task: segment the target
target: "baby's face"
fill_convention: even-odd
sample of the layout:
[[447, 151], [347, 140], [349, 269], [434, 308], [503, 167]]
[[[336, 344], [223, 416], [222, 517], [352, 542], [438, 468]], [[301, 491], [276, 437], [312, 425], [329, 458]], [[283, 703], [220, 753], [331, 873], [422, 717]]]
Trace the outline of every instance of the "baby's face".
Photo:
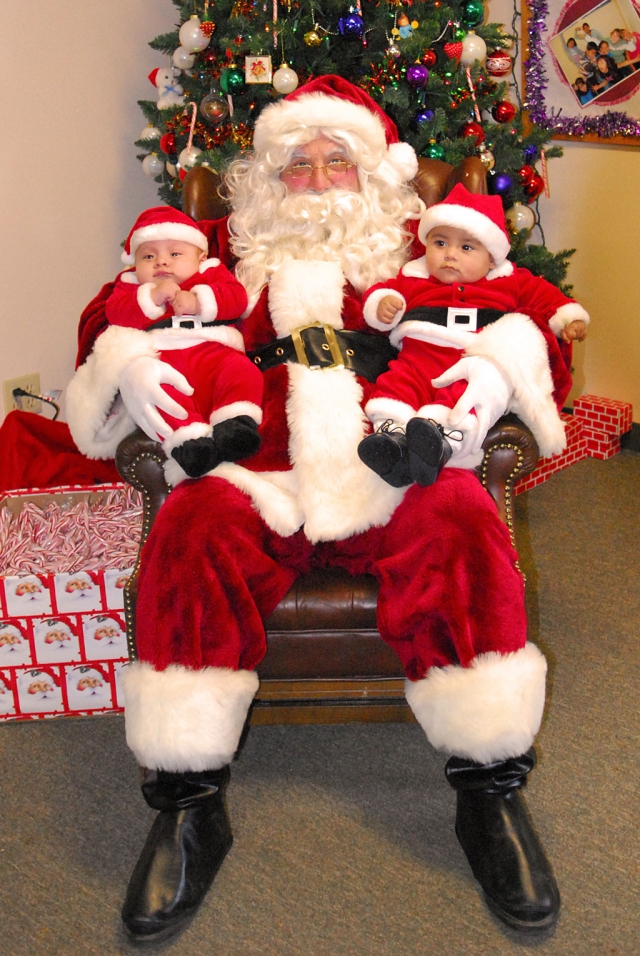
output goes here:
[[486, 276], [494, 264], [490, 253], [477, 239], [461, 228], [450, 226], [437, 226], [427, 235], [425, 257], [429, 274], [446, 284], [461, 282], [475, 282]]
[[206, 259], [206, 254], [193, 244], [179, 240], [152, 240], [141, 243], [135, 254], [135, 269], [137, 278], [141, 284], [148, 282], [156, 282], [166, 279], [170, 279], [179, 285], [197, 273], [200, 263]]

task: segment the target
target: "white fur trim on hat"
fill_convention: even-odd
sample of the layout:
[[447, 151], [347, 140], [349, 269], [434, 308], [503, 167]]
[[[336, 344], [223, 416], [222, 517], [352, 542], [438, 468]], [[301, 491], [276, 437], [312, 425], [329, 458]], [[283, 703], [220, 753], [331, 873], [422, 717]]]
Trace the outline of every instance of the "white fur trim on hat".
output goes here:
[[186, 242], [195, 246], [204, 252], [208, 252], [208, 243], [206, 237], [196, 226], [192, 226], [182, 223], [167, 221], [140, 228], [133, 233], [130, 239], [130, 255], [123, 251], [120, 258], [125, 265], [132, 265], [135, 261], [135, 252], [142, 243], [147, 241], [176, 240]]
[[540, 727], [545, 697], [546, 660], [535, 644], [527, 643], [521, 650], [505, 654], [490, 652], [477, 656], [466, 669], [456, 665], [430, 669], [424, 679], [416, 682], [406, 681], [405, 690], [408, 703], [433, 746], [447, 752], [482, 764], [518, 756], [530, 748]]
[[424, 244], [429, 233], [437, 226], [449, 226], [465, 230], [483, 244], [494, 260], [495, 267], [501, 267], [510, 250], [510, 243], [506, 234], [487, 216], [469, 207], [452, 203], [443, 202], [431, 207], [426, 210], [421, 219], [418, 232], [418, 238]]
[[258, 676], [252, 671], [209, 667], [193, 670], [174, 664], [159, 672], [147, 662], [133, 662], [122, 670], [122, 679], [125, 701], [125, 721], [127, 742], [141, 766], [175, 772], [216, 770], [230, 763], [237, 749], [251, 702], [259, 686]]

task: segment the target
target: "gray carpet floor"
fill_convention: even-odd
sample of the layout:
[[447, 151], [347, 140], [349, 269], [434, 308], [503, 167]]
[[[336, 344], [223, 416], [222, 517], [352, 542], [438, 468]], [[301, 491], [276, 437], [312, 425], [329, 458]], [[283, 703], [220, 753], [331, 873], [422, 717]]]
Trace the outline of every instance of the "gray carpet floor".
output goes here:
[[[493, 919], [482, 901], [453, 832], [454, 796], [443, 778], [444, 757], [431, 749], [417, 725], [360, 725], [254, 728], [234, 769], [228, 799], [236, 841], [199, 915], [179, 939], [152, 950], [185, 956], [507, 956], [532, 949], [544, 956], [636, 956], [640, 953], [638, 801], [638, 671], [640, 663], [640, 455], [625, 452], [607, 462], [584, 460], [517, 500], [518, 541], [527, 578], [531, 636], [549, 657], [550, 675], [547, 708], [538, 741], [539, 767], [531, 776], [527, 800], [556, 872], [563, 899], [561, 918], [554, 937], [526, 944]], [[0, 727], [0, 956], [109, 956], [136, 952], [121, 933], [119, 913], [125, 886], [154, 815], [140, 798], [136, 765], [126, 746], [121, 716], [9, 723]]]

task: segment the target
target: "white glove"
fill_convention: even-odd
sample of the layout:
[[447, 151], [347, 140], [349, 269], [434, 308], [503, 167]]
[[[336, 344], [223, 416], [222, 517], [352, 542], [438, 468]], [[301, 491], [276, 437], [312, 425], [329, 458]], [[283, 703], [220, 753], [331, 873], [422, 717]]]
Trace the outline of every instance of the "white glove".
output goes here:
[[455, 428], [473, 409], [478, 419], [478, 438], [475, 446], [470, 451], [479, 451], [488, 430], [506, 411], [512, 395], [512, 388], [506, 376], [496, 364], [481, 356], [466, 356], [440, 376], [432, 380], [432, 384], [438, 389], [465, 378], [468, 382], [468, 386], [449, 416], [451, 428]]
[[183, 374], [160, 360], [150, 356], [141, 355], [129, 362], [120, 374], [119, 390], [126, 409], [138, 426], [153, 440], [166, 440], [174, 431], [161, 416], [158, 409], [178, 419], [185, 419], [189, 413], [180, 405], [163, 389], [161, 385], [170, 385], [186, 395], [191, 396], [195, 392]]

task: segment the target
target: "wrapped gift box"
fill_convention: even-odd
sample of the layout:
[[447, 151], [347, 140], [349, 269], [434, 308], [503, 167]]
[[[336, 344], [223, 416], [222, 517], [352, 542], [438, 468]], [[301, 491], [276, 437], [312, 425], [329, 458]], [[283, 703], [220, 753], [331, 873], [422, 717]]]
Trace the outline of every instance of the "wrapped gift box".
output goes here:
[[123, 709], [119, 675], [128, 657], [124, 610], [124, 586], [134, 567], [142, 522], [141, 500], [138, 493], [120, 483], [107, 485], [8, 492], [0, 502], [0, 719], [22, 719], [115, 712]]

